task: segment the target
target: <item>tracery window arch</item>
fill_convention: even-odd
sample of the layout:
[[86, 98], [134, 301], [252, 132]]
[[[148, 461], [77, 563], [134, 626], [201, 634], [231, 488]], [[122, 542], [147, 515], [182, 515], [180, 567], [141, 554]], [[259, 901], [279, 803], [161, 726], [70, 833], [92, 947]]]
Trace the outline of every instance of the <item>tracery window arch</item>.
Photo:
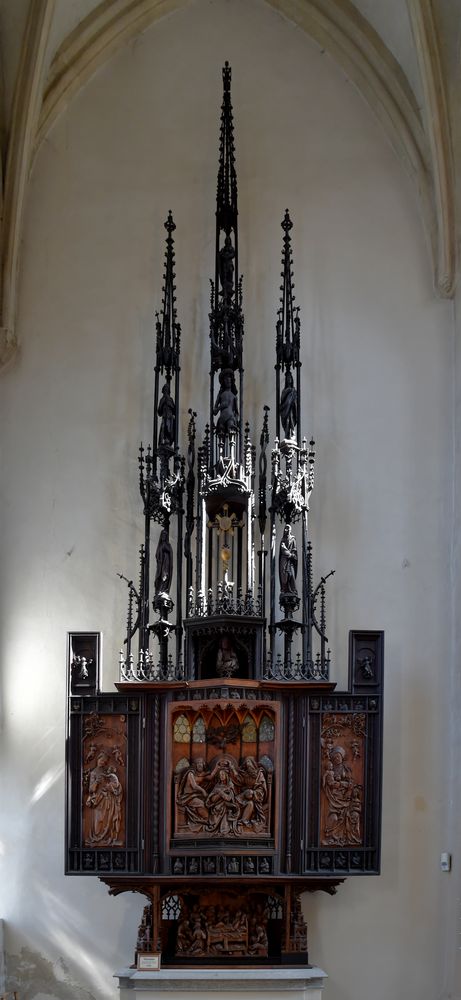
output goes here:
[[273, 742], [275, 737], [275, 728], [274, 723], [267, 715], [263, 715], [260, 725], [259, 730], [259, 737], [261, 742]]
[[185, 715], [181, 714], [175, 719], [174, 728], [174, 742], [179, 743], [190, 743], [190, 725]]
[[178, 920], [181, 914], [181, 901], [178, 895], [168, 895], [162, 902], [162, 920]]
[[196, 720], [193, 726], [192, 733], [192, 742], [201, 744], [206, 742], [206, 732], [205, 725], [203, 717], [199, 715]]
[[255, 743], [257, 739], [257, 731], [255, 722], [253, 718], [247, 713], [243, 721], [242, 728], [242, 742], [247, 743]]

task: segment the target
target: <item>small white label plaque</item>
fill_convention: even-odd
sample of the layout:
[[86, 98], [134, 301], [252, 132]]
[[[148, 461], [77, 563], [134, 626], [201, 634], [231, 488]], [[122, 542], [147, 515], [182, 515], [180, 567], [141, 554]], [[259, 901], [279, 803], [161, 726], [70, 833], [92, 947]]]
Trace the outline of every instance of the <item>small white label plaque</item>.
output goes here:
[[160, 953], [138, 953], [137, 958], [137, 969], [145, 971], [160, 971]]

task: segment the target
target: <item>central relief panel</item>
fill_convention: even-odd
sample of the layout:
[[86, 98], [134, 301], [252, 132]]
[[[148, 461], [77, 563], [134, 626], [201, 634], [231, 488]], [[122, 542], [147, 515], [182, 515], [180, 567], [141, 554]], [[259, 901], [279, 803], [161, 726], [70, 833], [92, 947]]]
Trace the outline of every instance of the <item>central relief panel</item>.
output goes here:
[[234, 843], [240, 840], [262, 841], [266, 847], [274, 835], [275, 787], [277, 766], [278, 722], [277, 706], [272, 703], [259, 702], [254, 705], [205, 702], [171, 706], [169, 723], [172, 769], [171, 778], [172, 799], [171, 834], [175, 847], [195, 841], [225, 840]]

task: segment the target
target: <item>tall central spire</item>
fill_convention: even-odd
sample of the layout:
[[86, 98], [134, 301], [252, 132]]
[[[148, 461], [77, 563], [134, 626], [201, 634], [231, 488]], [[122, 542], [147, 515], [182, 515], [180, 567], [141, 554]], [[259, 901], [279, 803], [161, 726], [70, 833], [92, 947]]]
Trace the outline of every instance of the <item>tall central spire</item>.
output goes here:
[[231, 100], [231, 68], [226, 61], [223, 71], [223, 97], [221, 111], [220, 142], [219, 153], [219, 165], [217, 187], [217, 209], [216, 213], [218, 230], [223, 230], [228, 236], [233, 230], [236, 235], [237, 227], [237, 180], [235, 168], [235, 156], [233, 114]]
[[[235, 454], [235, 445], [240, 461], [242, 457], [243, 362], [242, 357], [243, 325], [242, 302], [242, 284], [238, 268], [238, 218], [233, 115], [231, 99], [231, 68], [226, 61], [223, 71], [223, 96], [221, 108], [217, 189], [215, 262], [215, 277], [211, 284], [210, 341], [211, 363], [210, 380], [210, 434], [211, 440], [210, 459], [213, 466], [217, 455], [217, 440], [232, 442]], [[219, 391], [216, 396], [215, 373], [219, 373]]]
[[223, 97], [221, 109], [216, 217], [215, 274], [211, 292], [210, 336], [211, 340], [211, 363], [213, 371], [229, 368], [234, 372], [242, 366], [243, 317], [241, 310], [241, 281], [238, 270], [238, 219], [233, 116], [231, 100], [231, 70], [227, 62], [223, 69]]

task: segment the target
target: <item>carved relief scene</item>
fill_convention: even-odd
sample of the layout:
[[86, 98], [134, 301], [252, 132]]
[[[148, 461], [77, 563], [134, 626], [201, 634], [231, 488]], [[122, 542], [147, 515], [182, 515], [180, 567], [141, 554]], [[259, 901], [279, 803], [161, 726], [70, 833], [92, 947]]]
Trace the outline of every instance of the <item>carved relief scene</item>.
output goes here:
[[280, 951], [283, 904], [280, 896], [259, 892], [219, 891], [215, 889], [193, 893], [168, 895], [162, 902], [162, 938], [163, 950], [173, 955], [175, 959], [267, 958], [270, 953]]
[[253, 707], [202, 703], [200, 707], [176, 709], [172, 717], [173, 802], [174, 806], [173, 833], [174, 837], [212, 838], [269, 837], [273, 829], [273, 804], [275, 768], [276, 714], [273, 706], [269, 707], [263, 703]]
[[127, 743], [126, 720], [125, 715], [99, 715], [92, 713], [85, 719], [83, 733], [82, 758], [82, 816], [83, 844], [88, 847], [96, 847], [125, 846], [126, 776], [126, 747]]
[[324, 714], [321, 735], [321, 749], [322, 753], [320, 807], [320, 841], [323, 846], [334, 846], [361, 845], [363, 841], [363, 817], [364, 763], [366, 739], [365, 715], [361, 713]]

